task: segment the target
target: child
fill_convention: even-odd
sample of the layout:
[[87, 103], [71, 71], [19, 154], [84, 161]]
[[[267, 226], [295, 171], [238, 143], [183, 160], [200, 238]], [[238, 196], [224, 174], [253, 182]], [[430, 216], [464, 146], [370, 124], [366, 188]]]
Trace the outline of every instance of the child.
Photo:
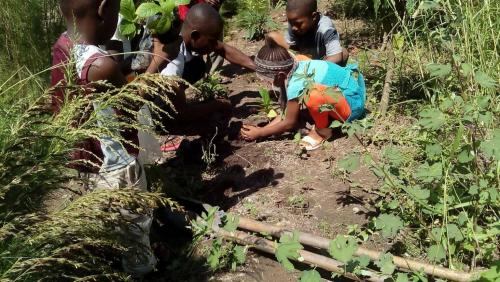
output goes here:
[[[255, 60], [257, 67], [257, 75], [262, 79], [281, 89], [282, 96], [287, 100], [284, 118], [279, 117], [264, 127], [259, 127], [244, 125], [241, 131], [242, 137], [249, 141], [273, 135], [280, 134], [293, 129], [297, 123], [302, 102], [306, 106], [315, 123], [315, 127], [311, 130], [310, 134], [302, 139], [301, 146], [309, 151], [319, 148], [323, 142], [332, 136], [332, 131], [329, 127], [331, 119], [338, 120], [343, 122], [361, 118], [364, 114], [365, 87], [362, 75], [358, 72], [356, 66], [350, 65], [343, 67], [327, 61], [315, 60], [296, 61], [286, 50], [271, 39], [267, 37], [266, 44], [259, 52]], [[307, 89], [309, 84], [312, 89]]]
[[330, 18], [320, 14], [317, 10], [317, 0], [289, 0], [287, 3], [286, 13], [289, 24], [288, 30], [285, 33], [285, 38], [275, 31], [268, 35], [275, 40], [280, 45], [288, 49], [291, 49], [314, 60], [326, 60], [337, 64], [341, 66], [345, 66], [348, 60], [349, 55], [347, 50], [341, 47], [339, 34]]
[[[64, 68], [72, 59], [75, 64], [78, 83], [82, 85], [90, 84], [95, 81], [105, 80], [117, 87], [123, 86], [126, 81], [117, 63], [111, 58], [107, 52], [97, 46], [106, 44], [113, 35], [116, 29], [120, 4], [120, 0], [60, 0], [60, 7], [67, 24], [67, 31], [61, 35], [53, 48], [53, 65], [59, 67], [52, 69], [52, 82], [54, 86], [65, 80], [64, 73]], [[74, 167], [82, 174], [87, 176], [91, 187], [112, 189], [121, 188], [135, 188], [145, 191], [147, 185], [143, 166], [136, 160], [137, 150], [125, 150], [121, 143], [108, 136], [103, 136], [98, 140], [85, 140], [72, 156], [74, 160], [85, 164]], [[130, 249], [128, 255], [122, 259], [125, 270], [135, 275], [142, 275], [153, 270], [156, 261], [149, 244], [149, 231], [152, 221], [151, 217], [135, 215], [123, 209], [122, 214], [134, 223], [130, 225], [124, 233], [128, 235], [130, 239], [139, 243], [144, 248], [135, 247]], [[53, 97], [54, 112], [58, 113], [64, 101], [65, 96], [62, 91], [57, 91]], [[115, 111], [110, 108], [98, 110], [97, 114], [106, 119], [114, 119]], [[137, 132], [129, 132], [128, 140], [132, 143], [137, 145]], [[85, 165], [86, 161], [98, 164], [98, 167]], [[99, 105], [94, 105], [96, 111]]]
[[[181, 41], [177, 57], [169, 63], [161, 72], [162, 75], [182, 77], [190, 83], [194, 83], [204, 77], [206, 68], [202, 56], [214, 52], [220, 55], [231, 62], [251, 70], [255, 70], [255, 63], [247, 56], [237, 49], [218, 40], [223, 29], [223, 22], [221, 16], [210, 4], [196, 4], [190, 9], [183, 24], [181, 32]], [[217, 100], [202, 104], [190, 105], [186, 104], [186, 98], [184, 90], [180, 89], [173, 101], [177, 111], [179, 120], [186, 121], [191, 121], [206, 117], [210, 113], [232, 109], [228, 100]]]

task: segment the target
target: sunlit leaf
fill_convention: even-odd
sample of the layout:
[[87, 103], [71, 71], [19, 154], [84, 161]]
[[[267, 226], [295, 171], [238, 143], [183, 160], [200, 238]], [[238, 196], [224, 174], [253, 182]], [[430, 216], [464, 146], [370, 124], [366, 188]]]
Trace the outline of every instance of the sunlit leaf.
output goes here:
[[227, 213], [225, 217], [223, 223], [223, 229], [229, 232], [232, 232], [236, 230], [238, 226], [239, 222], [239, 216], [235, 214], [231, 213]]
[[298, 236], [299, 236], [297, 232], [294, 232], [292, 236], [286, 234], [282, 236], [279, 240], [279, 242], [275, 252], [275, 255], [277, 259], [283, 266], [287, 271], [291, 271], [295, 269], [293, 265], [289, 259], [299, 259], [300, 257], [299, 250], [303, 250], [303, 246], [299, 243]]
[[121, 34], [129, 39], [134, 37], [136, 34], [137, 29], [135, 23], [127, 20], [126, 19], [122, 19], [121, 23], [120, 21], [119, 30], [120, 34]]
[[426, 151], [427, 157], [431, 159], [435, 159], [440, 157], [442, 152], [442, 146], [439, 144], [432, 144], [426, 146]]
[[430, 75], [434, 77], [438, 77], [442, 78], [448, 76], [451, 72], [452, 68], [450, 64], [442, 65], [444, 64], [438, 64], [432, 63], [428, 65], [427, 66], [427, 70], [429, 71]]
[[382, 231], [382, 235], [386, 238], [390, 238], [395, 236], [400, 229], [403, 228], [403, 223], [400, 218], [400, 217], [390, 214], [382, 214], [377, 218], [375, 219], [374, 223], [377, 230], [381, 230]]
[[313, 270], [303, 271], [302, 272], [300, 278], [300, 282], [318, 282], [322, 281], [321, 275], [316, 270], [312, 269]]
[[347, 172], [351, 173], [355, 171], [359, 168], [360, 164], [360, 156], [357, 154], [351, 154], [346, 157], [342, 159], [338, 162], [339, 167]]
[[146, 18], [154, 16], [162, 12], [162, 10], [160, 6], [154, 3], [147, 2], [142, 4], [137, 8], [136, 13], [136, 15], [141, 18]]
[[462, 233], [456, 224], [448, 224], [447, 227], [447, 234], [449, 239], [452, 239], [456, 241], [454, 242], [458, 242], [463, 241], [464, 238]]
[[408, 187], [407, 191], [409, 192], [412, 197], [420, 200], [424, 200], [429, 198], [430, 196], [430, 191], [427, 189], [423, 189], [419, 187]]
[[320, 105], [318, 110], [320, 114], [321, 113], [326, 112], [330, 112], [334, 110], [335, 109], [333, 105], [331, 104], [323, 104], [321, 105]]
[[461, 63], [461, 69], [464, 76], [468, 76], [472, 74], [473, 72], [473, 66], [467, 63], [463, 63], [462, 65]]
[[483, 272], [481, 275], [481, 279], [479, 280], [480, 282], [493, 281], [498, 282], [500, 279], [500, 260], [496, 260], [498, 261], [493, 262], [491, 266], [488, 270]]
[[380, 256], [379, 260], [374, 263], [381, 269], [382, 274], [388, 275], [391, 275], [395, 270], [395, 266], [393, 262], [393, 257], [391, 254], [387, 253], [386, 253], [381, 256]]
[[428, 163], [424, 163], [424, 164], [420, 166], [414, 174], [415, 178], [424, 182], [424, 183], [428, 183], [439, 180], [442, 178], [442, 164], [440, 162], [430, 165]]
[[490, 140], [482, 141], [480, 147], [481, 151], [489, 158], [495, 158], [496, 160], [500, 160], [500, 129], [495, 129], [493, 133], [493, 137]]
[[333, 240], [330, 243], [328, 251], [333, 258], [345, 263], [352, 259], [354, 255], [358, 248], [358, 245], [356, 240], [354, 237], [350, 236], [339, 235]]
[[431, 245], [427, 250], [427, 256], [430, 261], [435, 262], [440, 262], [446, 258], [446, 252], [442, 245]]
[[497, 82], [485, 73], [481, 71], [477, 71], [475, 74], [474, 78], [477, 83], [483, 87], [488, 88], [495, 88], [497, 84], [495, 83]]
[[440, 129], [442, 125], [443, 126], [446, 121], [446, 115], [439, 110], [434, 108], [432, 109], [426, 109], [420, 112], [419, 114], [420, 116], [419, 125], [427, 129], [435, 130]]
[[273, 109], [272, 109], [268, 112], [267, 117], [271, 119], [276, 117], [278, 116], [277, 112]]
[[340, 121], [336, 120], [335, 120], [330, 124], [329, 128], [337, 128], [342, 126], [343, 125]]
[[398, 273], [396, 278], [395, 282], [409, 282], [408, 274], [406, 273]]
[[120, 3], [120, 13], [124, 19], [130, 22], [133, 22], [135, 18], [135, 5], [133, 0], [121, 0]]

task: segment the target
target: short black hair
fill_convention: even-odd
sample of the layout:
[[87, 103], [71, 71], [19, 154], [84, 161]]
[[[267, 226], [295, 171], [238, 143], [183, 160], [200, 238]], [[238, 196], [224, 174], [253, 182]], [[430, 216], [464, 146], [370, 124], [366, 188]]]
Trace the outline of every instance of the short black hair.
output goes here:
[[59, 2], [60, 8], [63, 14], [66, 18], [70, 18], [74, 17], [79, 18], [83, 17], [90, 11], [98, 11], [100, 3], [100, 0], [60, 0]]
[[223, 29], [223, 22], [222, 18], [217, 10], [210, 5], [205, 3], [201, 3], [195, 5], [191, 7], [184, 22], [191, 26], [191, 28], [199, 31], [204, 34], [210, 34], [214, 35], [219, 36]]
[[317, 11], [317, 0], [288, 0], [287, 3], [286, 11], [289, 12], [295, 12], [299, 11], [301, 13], [308, 14], [312, 14]]

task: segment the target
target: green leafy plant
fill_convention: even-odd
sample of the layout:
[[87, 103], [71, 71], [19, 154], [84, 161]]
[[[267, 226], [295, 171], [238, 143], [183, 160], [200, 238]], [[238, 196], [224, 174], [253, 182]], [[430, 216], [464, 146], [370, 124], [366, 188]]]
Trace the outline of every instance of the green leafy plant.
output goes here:
[[298, 236], [298, 232], [294, 232], [291, 236], [286, 234], [280, 237], [280, 238], [275, 251], [275, 255], [277, 259], [283, 266], [287, 271], [291, 271], [295, 269], [293, 265], [289, 259], [299, 260], [300, 262], [301, 258], [299, 251], [303, 249], [303, 246], [299, 243]]
[[246, 39], [249, 40], [258, 40], [264, 37], [267, 32], [278, 29], [279, 27], [269, 15], [266, 11], [260, 10], [245, 10], [238, 15], [238, 25], [243, 29], [247, 30]]
[[271, 97], [269, 91], [266, 89], [262, 89], [258, 92], [261, 97], [261, 106], [262, 110], [266, 115], [269, 119], [275, 118], [278, 115], [276, 111], [273, 106]]
[[174, 9], [180, 5], [186, 5], [191, 2], [188, 0], [155, 0], [147, 1], [141, 4], [136, 8], [134, 0], [124, 0], [120, 2], [120, 13], [122, 17], [119, 27], [121, 34], [128, 38], [132, 38], [137, 34], [139, 26], [145, 23], [148, 29], [154, 34], [163, 34], [169, 31], [175, 18]]
[[222, 78], [218, 72], [214, 73], [209, 75], [203, 79], [195, 83], [194, 87], [198, 90], [195, 95], [196, 95], [196, 100], [201, 102], [205, 101], [209, 101], [217, 98], [228, 99], [229, 90], [221, 83]]

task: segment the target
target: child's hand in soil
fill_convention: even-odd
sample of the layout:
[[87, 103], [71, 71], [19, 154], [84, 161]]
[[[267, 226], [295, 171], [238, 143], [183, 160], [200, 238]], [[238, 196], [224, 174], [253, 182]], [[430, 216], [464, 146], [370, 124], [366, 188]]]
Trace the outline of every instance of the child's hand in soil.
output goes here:
[[252, 141], [257, 139], [261, 137], [260, 134], [261, 129], [258, 127], [250, 125], [243, 125], [243, 126], [240, 132], [243, 139], [247, 141]]

